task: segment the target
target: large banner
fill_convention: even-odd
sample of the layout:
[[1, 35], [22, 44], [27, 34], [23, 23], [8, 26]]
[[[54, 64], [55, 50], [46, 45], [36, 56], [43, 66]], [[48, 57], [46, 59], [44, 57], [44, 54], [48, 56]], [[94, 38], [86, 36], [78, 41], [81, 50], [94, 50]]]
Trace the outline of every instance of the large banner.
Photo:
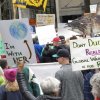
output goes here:
[[98, 37], [96, 38], [81, 39], [75, 40], [71, 40], [70, 43], [71, 54], [72, 68], [74, 71], [78, 70], [82, 70], [91, 69], [100, 68], [100, 38]]
[[12, 0], [12, 3], [17, 7], [25, 8], [29, 8], [32, 7], [30, 8], [34, 7], [39, 8], [39, 7], [43, 7], [44, 12], [46, 9], [47, 4], [48, 0]]
[[16, 61], [25, 60], [25, 63], [34, 63], [36, 62], [36, 58], [35, 54], [34, 47], [32, 40], [31, 34], [29, 28], [30, 30], [29, 26], [30, 27], [28, 23], [28, 19], [20, 19], [22, 20], [17, 19], [15, 20], [6, 20], [0, 21], [0, 32], [3, 38], [4, 44], [6, 50], [7, 56], [7, 58], [9, 65], [12, 65], [16, 63]]

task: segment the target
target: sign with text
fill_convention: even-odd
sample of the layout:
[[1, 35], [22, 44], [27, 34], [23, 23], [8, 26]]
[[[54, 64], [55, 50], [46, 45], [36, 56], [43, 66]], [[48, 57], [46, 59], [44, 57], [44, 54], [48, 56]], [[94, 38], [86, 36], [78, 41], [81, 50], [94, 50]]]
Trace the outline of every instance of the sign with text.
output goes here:
[[8, 64], [11, 65], [16, 64], [16, 61], [20, 61], [24, 60], [26, 64], [27, 63], [35, 63], [36, 61], [35, 53], [34, 48], [32, 41], [32, 39], [29, 28], [28, 19], [24, 19], [18, 20], [20, 19], [16, 19], [14, 20], [8, 20], [0, 21], [0, 32], [2, 36], [4, 43], [4, 44], [6, 51]]
[[100, 68], [100, 38], [98, 37], [94, 38], [80, 39], [74, 40], [70, 40], [71, 57], [72, 67], [73, 71], [80, 70], [84, 70], [91, 69]]
[[55, 14], [36, 14], [36, 25], [39, 26], [54, 25], [55, 25]]

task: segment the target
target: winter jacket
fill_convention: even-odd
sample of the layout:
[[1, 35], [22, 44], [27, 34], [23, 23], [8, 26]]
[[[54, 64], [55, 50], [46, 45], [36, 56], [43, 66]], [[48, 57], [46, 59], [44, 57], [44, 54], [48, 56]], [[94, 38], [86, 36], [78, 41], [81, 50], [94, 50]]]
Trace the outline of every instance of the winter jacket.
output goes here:
[[93, 97], [91, 90], [92, 92], [92, 86], [90, 84], [90, 80], [94, 73], [95, 72], [92, 71], [88, 72], [88, 73], [84, 75], [84, 100], [94, 100], [94, 95]]
[[26, 85], [29, 91], [36, 97], [42, 94], [43, 94], [41, 90], [40, 84], [34, 73], [31, 69], [32, 68], [24, 67], [23, 71]]
[[22, 96], [20, 92], [20, 91], [11, 92], [7, 92], [4, 85], [0, 87], [0, 100], [22, 100]]
[[61, 100], [61, 98], [59, 97], [54, 97], [46, 95], [42, 95], [37, 97], [37, 98], [33, 96], [35, 95], [31, 95], [33, 94], [27, 90], [29, 89], [27, 89], [24, 77], [24, 74], [22, 73], [18, 73], [17, 75], [17, 79], [20, 89], [20, 90], [22, 94], [25, 99], [26, 100]]
[[55, 76], [59, 81], [60, 79], [61, 85], [61, 92], [60, 90], [61, 94], [60, 92], [62, 99], [63, 100], [84, 100], [83, 91], [83, 85], [84, 81], [83, 80], [83, 76], [81, 72], [79, 71], [72, 71], [72, 66], [69, 64], [64, 64], [66, 65], [62, 65], [60, 70], [57, 71], [55, 75]]
[[54, 46], [53, 48], [49, 48], [51, 47], [47, 45], [46, 46], [43, 50], [42, 55], [42, 61], [43, 63], [48, 62], [57, 62], [56, 57], [53, 57], [53, 55], [55, 55], [58, 51], [60, 49], [67, 49], [70, 53], [70, 48], [68, 46], [64, 45]]

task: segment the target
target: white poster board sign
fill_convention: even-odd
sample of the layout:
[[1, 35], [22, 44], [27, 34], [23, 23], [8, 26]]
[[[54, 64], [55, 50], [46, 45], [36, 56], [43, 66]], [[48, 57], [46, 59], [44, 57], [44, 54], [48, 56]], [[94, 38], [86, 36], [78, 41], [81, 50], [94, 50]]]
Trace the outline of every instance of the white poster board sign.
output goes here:
[[39, 42], [41, 45], [49, 43], [51, 43], [51, 41], [52, 41], [55, 36], [56, 38], [56, 32], [54, 26], [55, 25], [48, 25], [46, 26], [36, 27], [36, 33], [38, 37], [39, 41]]
[[36, 25], [39, 26], [51, 25], [55, 25], [55, 14], [36, 14]]
[[71, 40], [70, 43], [71, 54], [72, 68], [74, 71], [78, 70], [82, 70], [91, 69], [100, 68], [100, 38], [98, 37], [96, 38], [81, 39], [75, 40]]
[[97, 4], [93, 4], [95, 5], [90, 5], [90, 12], [92, 13], [96, 13], [97, 8]]
[[15, 64], [17, 60], [22, 60], [24, 59], [26, 63], [35, 63], [36, 61], [35, 53], [34, 48], [32, 41], [32, 39], [29, 28], [28, 19], [20, 19], [22, 20], [17, 19], [15, 20], [6, 20], [0, 21], [0, 33], [1, 33], [3, 38], [4, 44], [6, 51], [7, 55], [7, 59], [10, 66], [11, 65]]

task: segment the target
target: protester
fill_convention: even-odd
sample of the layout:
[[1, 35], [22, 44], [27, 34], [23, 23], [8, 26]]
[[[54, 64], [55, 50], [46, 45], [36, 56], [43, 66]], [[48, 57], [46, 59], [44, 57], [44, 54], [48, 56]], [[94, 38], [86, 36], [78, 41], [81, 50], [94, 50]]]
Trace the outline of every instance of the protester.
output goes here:
[[[50, 78], [46, 78], [48, 79], [43, 80], [43, 82], [41, 82], [41, 86], [43, 89], [44, 95], [41, 95], [36, 98], [27, 88], [24, 77], [24, 74], [22, 72], [23, 66], [19, 66], [21, 67], [18, 66], [19, 72], [18, 71], [17, 79], [19, 84], [20, 90], [22, 94], [25, 99], [26, 100], [61, 100], [61, 98], [57, 96], [58, 92], [59, 92], [58, 86], [60, 83], [58, 80], [54, 79], [53, 80]], [[57, 89], [58, 91], [56, 91]], [[56, 97], [55, 95], [56, 93]]]
[[4, 71], [4, 74], [6, 81], [5, 85], [2, 85], [0, 88], [0, 100], [22, 100], [22, 96], [19, 90], [19, 87], [16, 79], [17, 69], [13, 68], [9, 69], [5, 69]]
[[61, 47], [59, 46], [61, 43], [61, 41], [59, 37], [54, 37], [56, 38], [53, 38], [52, 42], [53, 42], [52, 46], [51, 44], [47, 44], [44, 48], [42, 54], [42, 61], [43, 63], [50, 62], [56, 62], [57, 61], [55, 57], [53, 57], [54, 53], [55, 55], [60, 48], [61, 50]]
[[95, 100], [100, 100], [100, 72], [95, 74], [94, 74], [90, 80], [90, 84], [92, 85], [92, 93], [94, 96]]
[[36, 97], [43, 94], [42, 90], [41, 89], [40, 84], [38, 80], [35, 75], [31, 69], [31, 68], [25, 66], [24, 61], [19, 61], [17, 62], [17, 66], [20, 66], [18, 67], [24, 66], [23, 70], [21, 71], [24, 73], [24, 77], [27, 88], [32, 94]]
[[43, 94], [42, 90], [41, 89], [40, 83], [35, 74], [31, 69], [32, 68], [24, 67], [23, 70], [25, 80], [28, 90], [36, 97]]
[[95, 74], [95, 70], [91, 69], [93, 70], [88, 70], [84, 71], [83, 75], [84, 77], [84, 100], [94, 100], [94, 98], [91, 92], [92, 88], [91, 84], [90, 86], [90, 81], [91, 77]]
[[61, 40], [61, 44], [65, 44], [66, 43], [65, 38], [63, 35], [60, 35], [59, 37]]
[[4, 71], [4, 69], [8, 69], [9, 67], [7, 61], [8, 60], [0, 59], [0, 66]]
[[58, 96], [59, 95], [60, 85], [60, 81], [57, 79], [53, 77], [49, 77], [51, 76], [47, 77], [41, 81], [41, 85], [43, 92], [45, 95]]
[[33, 42], [36, 55], [37, 61], [37, 63], [41, 63], [42, 61], [42, 56], [41, 55], [43, 48], [44, 45], [40, 45], [38, 41], [38, 38], [36, 36], [34, 39], [33, 37]]
[[62, 65], [60, 70], [56, 72], [55, 76], [59, 81], [60, 79], [61, 85], [61, 89], [60, 94], [62, 98], [62, 100], [84, 100], [83, 91], [83, 86], [84, 82], [83, 80], [83, 76], [81, 72], [82, 71], [72, 71], [72, 67], [70, 63], [69, 62], [69, 55], [70, 55], [68, 50], [64, 49], [60, 49], [57, 53], [57, 59], [59, 63], [60, 64]]

